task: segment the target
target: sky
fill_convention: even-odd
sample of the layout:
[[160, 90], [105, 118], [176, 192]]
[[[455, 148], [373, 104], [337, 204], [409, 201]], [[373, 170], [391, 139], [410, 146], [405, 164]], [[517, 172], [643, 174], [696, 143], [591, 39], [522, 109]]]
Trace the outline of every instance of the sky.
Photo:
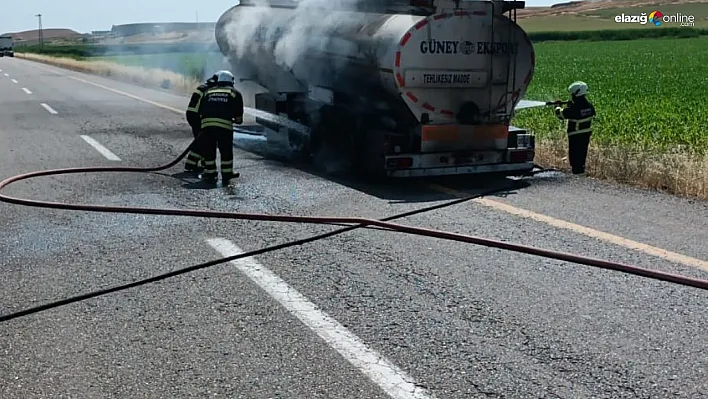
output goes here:
[[[94, 0], [2, 0], [0, 19], [0, 33], [37, 29], [38, 23], [37, 14], [42, 14], [43, 28], [69, 28], [81, 33], [102, 30], [110, 30], [113, 25], [149, 22], [194, 22], [198, 20], [202, 22], [216, 22], [223, 12], [238, 2], [234, 0], [170, 0], [122, 0], [118, 1]], [[546, 6], [567, 0], [526, 0], [526, 6]]]

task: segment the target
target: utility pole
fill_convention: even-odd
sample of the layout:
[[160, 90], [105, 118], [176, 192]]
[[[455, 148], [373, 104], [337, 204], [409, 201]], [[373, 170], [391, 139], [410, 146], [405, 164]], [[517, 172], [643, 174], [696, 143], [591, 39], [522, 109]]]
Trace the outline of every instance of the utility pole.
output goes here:
[[40, 46], [43, 46], [44, 42], [43, 40], [43, 36], [42, 19], [41, 20], [42, 15], [41, 14], [37, 14], [36, 17], [38, 17], [39, 25], [38, 34], [39, 42]]
[[196, 14], [196, 21], [197, 25], [199, 22], [198, 11], [197, 9], [195, 16]]

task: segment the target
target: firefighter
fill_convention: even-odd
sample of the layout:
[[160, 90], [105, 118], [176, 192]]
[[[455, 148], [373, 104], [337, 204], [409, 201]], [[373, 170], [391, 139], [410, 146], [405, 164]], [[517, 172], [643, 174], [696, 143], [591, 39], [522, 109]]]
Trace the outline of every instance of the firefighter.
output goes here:
[[[195, 140], [201, 131], [200, 124], [201, 124], [198, 112], [200, 102], [206, 90], [216, 85], [217, 76], [214, 75], [205, 81], [205, 83], [198, 86], [193, 93], [190, 99], [186, 112], [186, 118], [192, 130]], [[185, 163], [185, 171], [198, 173], [204, 170], [202, 163], [204, 150], [203, 145], [204, 141], [201, 137], [194, 145], [192, 150], [188, 154]]]
[[217, 147], [221, 156], [220, 167], [223, 187], [227, 185], [231, 179], [239, 176], [233, 172], [233, 123], [242, 124], [243, 120], [244, 107], [242, 95], [234, 87], [235, 78], [231, 72], [223, 70], [216, 73], [216, 86], [209, 89], [205, 92], [198, 109], [201, 122], [200, 126], [205, 138], [204, 147], [204, 172], [202, 176], [203, 181], [209, 183], [216, 183], [217, 177], [216, 154]]
[[572, 174], [581, 176], [585, 174], [585, 167], [589, 144], [592, 132], [591, 124], [593, 119], [596, 115], [595, 109], [586, 96], [588, 92], [588, 88], [587, 84], [581, 81], [575, 81], [568, 88], [571, 95], [571, 100], [567, 107], [564, 109], [559, 106], [555, 108], [555, 114], [559, 119], [568, 121], [567, 131], [569, 144], [568, 157]]

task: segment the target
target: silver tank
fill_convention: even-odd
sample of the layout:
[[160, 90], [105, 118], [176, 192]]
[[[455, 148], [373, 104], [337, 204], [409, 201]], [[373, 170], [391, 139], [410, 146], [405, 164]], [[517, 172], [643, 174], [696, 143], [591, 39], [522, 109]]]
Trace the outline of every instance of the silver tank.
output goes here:
[[518, 25], [502, 14], [500, 1], [465, 1], [455, 8], [454, 2], [436, 1], [435, 13], [419, 15], [381, 12], [364, 12], [339, 6], [318, 8], [311, 5], [326, 0], [303, 0], [298, 7], [291, 2], [276, 4], [250, 0], [227, 10], [217, 22], [216, 39], [223, 54], [229, 58], [238, 75], [247, 74], [272, 92], [307, 92], [310, 86], [318, 86], [356, 97], [387, 95], [389, 100], [404, 101], [419, 121], [426, 113], [431, 123], [455, 123], [463, 109], [475, 109], [482, 113], [490, 112], [502, 118], [509, 118], [515, 106], [524, 95], [532, 78], [534, 69], [534, 50], [528, 36]]

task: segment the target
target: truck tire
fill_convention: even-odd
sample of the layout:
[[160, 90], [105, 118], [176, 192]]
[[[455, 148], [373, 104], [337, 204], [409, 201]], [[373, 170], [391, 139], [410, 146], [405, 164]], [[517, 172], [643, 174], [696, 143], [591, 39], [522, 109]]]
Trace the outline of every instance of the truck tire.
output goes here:
[[374, 129], [365, 124], [359, 127], [359, 133], [356, 138], [354, 147], [356, 152], [353, 162], [355, 174], [358, 178], [369, 183], [380, 183], [386, 181], [385, 156], [384, 152], [385, 134], [383, 131]]

